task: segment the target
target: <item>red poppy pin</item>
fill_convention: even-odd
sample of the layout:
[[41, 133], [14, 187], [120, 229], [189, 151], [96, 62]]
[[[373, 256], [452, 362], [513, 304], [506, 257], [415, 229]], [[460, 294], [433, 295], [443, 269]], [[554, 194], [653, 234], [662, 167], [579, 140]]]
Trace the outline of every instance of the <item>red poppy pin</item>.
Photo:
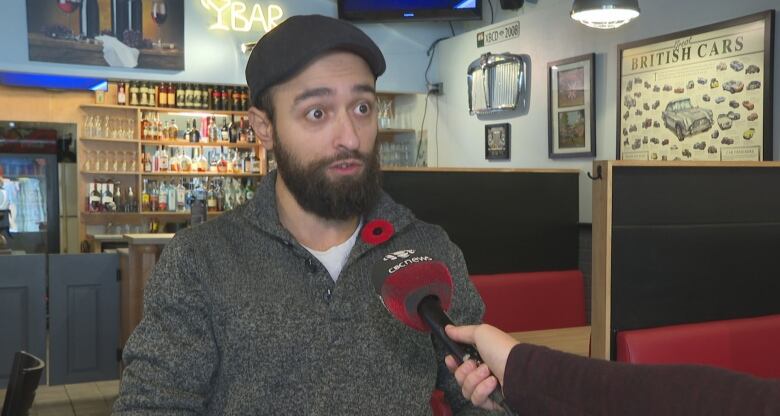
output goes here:
[[361, 232], [361, 239], [368, 244], [377, 245], [383, 243], [391, 238], [394, 233], [393, 225], [388, 221], [381, 219], [375, 219], [366, 224]]

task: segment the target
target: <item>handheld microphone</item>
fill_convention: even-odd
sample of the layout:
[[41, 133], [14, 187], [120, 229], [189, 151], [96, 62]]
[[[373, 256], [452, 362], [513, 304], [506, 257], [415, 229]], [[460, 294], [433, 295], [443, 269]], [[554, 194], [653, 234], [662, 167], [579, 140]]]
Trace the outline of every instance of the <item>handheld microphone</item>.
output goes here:
[[[480, 355], [473, 346], [456, 342], [447, 336], [444, 327], [454, 324], [446, 312], [450, 306], [453, 289], [452, 277], [446, 265], [430, 256], [417, 250], [410, 249], [393, 252], [384, 256], [382, 261], [373, 267], [371, 278], [374, 288], [388, 311], [396, 318], [408, 326], [422, 332], [431, 331], [434, 335], [461, 364], [470, 359], [475, 361], [478, 365], [482, 363]], [[510, 415], [514, 414], [507, 405], [499, 385], [489, 397]]]

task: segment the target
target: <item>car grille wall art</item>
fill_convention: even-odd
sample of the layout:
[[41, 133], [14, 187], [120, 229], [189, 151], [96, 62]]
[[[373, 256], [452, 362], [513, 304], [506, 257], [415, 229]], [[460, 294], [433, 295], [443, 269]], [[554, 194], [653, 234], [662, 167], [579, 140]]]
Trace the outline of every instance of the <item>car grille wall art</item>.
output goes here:
[[706, 161], [771, 160], [772, 156], [772, 59], [773, 47], [771, 38], [774, 10], [650, 39], [619, 45], [617, 160], [702, 160]]

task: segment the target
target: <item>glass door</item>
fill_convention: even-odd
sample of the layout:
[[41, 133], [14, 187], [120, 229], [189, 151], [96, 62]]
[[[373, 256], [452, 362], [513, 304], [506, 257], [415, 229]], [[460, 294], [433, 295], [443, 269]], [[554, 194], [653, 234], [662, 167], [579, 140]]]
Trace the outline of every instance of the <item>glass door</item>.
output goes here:
[[58, 177], [56, 154], [15, 154], [1, 153], [0, 158], [0, 210], [8, 211], [8, 230], [0, 231], [9, 234], [8, 243], [11, 250], [29, 253], [59, 253]]

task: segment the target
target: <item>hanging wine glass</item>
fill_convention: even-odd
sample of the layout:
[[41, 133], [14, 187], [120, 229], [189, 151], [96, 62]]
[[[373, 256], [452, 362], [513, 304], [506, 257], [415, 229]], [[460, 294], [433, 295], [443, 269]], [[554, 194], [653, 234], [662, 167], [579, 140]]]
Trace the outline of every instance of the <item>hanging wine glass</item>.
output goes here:
[[164, 24], [167, 18], [167, 6], [164, 0], [154, 0], [151, 11], [151, 15], [153, 20], [158, 26], [158, 40], [157, 42], [158, 48], [162, 48], [162, 42], [161, 37], [159, 33], [159, 27]]

